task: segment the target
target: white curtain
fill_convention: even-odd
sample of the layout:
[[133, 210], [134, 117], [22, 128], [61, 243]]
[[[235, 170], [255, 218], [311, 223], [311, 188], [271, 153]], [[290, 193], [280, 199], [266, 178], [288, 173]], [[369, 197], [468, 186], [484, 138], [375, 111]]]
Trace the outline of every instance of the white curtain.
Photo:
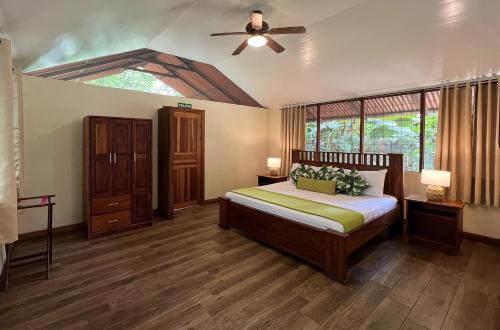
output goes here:
[[10, 41], [5, 39], [0, 39], [0, 244], [13, 242], [18, 239], [17, 220], [17, 205], [14, 148], [13, 108], [12, 62]]
[[294, 149], [305, 150], [305, 128], [306, 106], [305, 104], [300, 104], [298, 105], [294, 105], [283, 107], [281, 111], [281, 170], [280, 168], [281, 175], [288, 175], [291, 167], [291, 151]]

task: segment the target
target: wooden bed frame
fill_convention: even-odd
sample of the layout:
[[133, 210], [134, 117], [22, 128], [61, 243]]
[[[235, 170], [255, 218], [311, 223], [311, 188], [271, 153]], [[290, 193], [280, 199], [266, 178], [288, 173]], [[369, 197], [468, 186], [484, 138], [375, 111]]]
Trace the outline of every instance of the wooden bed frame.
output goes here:
[[298, 150], [292, 150], [292, 162], [307, 164], [315, 166], [330, 165], [345, 168], [361, 170], [377, 170], [384, 169], [388, 170], [385, 180], [384, 193], [393, 196], [399, 201], [396, 208], [347, 234], [331, 230], [323, 230], [233, 202], [223, 197], [219, 198], [220, 211], [219, 226], [226, 229], [234, 228], [243, 232], [251, 237], [299, 257], [324, 269], [326, 275], [343, 284], [347, 282], [347, 274], [348, 268], [347, 259], [350, 254], [374, 237], [390, 227], [398, 231], [402, 231], [403, 225], [402, 217], [403, 203], [403, 154], [372, 154], [304, 151]]

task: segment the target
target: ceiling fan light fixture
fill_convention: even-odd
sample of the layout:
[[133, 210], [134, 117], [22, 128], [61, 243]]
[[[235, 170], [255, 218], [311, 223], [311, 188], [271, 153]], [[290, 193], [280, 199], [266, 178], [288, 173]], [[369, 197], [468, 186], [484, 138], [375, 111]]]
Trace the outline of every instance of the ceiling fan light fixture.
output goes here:
[[261, 35], [254, 35], [247, 40], [248, 45], [252, 46], [253, 47], [260, 47], [264, 46], [267, 42], [267, 38]]

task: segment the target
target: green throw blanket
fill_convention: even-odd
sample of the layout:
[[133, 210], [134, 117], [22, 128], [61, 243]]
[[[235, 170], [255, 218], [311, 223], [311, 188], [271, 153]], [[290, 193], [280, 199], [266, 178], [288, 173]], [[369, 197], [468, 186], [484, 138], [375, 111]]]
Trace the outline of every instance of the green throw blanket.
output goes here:
[[268, 191], [257, 188], [243, 188], [241, 189], [233, 190], [232, 192], [284, 207], [298, 211], [322, 217], [340, 223], [344, 228], [344, 233], [348, 233], [361, 226], [364, 222], [364, 217], [361, 213], [354, 211], [305, 199], [278, 193]]

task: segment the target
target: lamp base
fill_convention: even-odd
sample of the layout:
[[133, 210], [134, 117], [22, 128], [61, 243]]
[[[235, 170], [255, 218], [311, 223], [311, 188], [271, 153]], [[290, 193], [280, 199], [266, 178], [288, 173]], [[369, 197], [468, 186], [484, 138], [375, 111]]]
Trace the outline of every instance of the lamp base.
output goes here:
[[428, 200], [429, 201], [442, 202], [444, 199], [444, 190], [442, 186], [429, 185], [426, 190], [426, 196]]
[[278, 176], [279, 172], [279, 169], [277, 168], [270, 168], [270, 175], [273, 176]]

